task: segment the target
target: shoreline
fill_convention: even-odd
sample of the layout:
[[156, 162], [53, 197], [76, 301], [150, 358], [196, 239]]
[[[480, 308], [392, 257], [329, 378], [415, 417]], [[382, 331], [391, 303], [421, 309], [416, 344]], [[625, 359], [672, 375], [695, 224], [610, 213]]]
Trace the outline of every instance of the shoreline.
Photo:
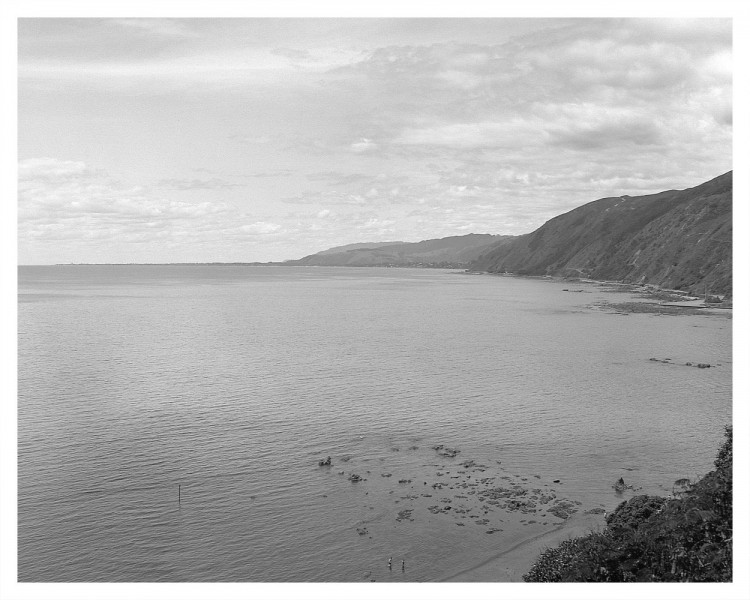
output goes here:
[[606, 525], [603, 515], [599, 514], [585, 514], [574, 515], [550, 531], [543, 532], [520, 540], [510, 547], [481, 561], [473, 566], [439, 579], [438, 582], [493, 582], [498, 583], [523, 582], [522, 576], [529, 571], [539, 556], [545, 549], [556, 546], [568, 539], [583, 536], [593, 531], [603, 529]]
[[707, 302], [685, 290], [679, 290], [663, 287], [657, 284], [645, 282], [641, 283], [607, 280], [599, 280], [583, 277], [575, 277], [559, 275], [529, 275], [506, 272], [494, 272], [466, 269], [463, 273], [469, 275], [483, 275], [552, 281], [561, 283], [565, 282], [583, 284], [591, 284], [604, 287], [604, 286], [619, 287], [624, 292], [638, 294], [649, 293], [669, 295], [679, 297], [680, 299], [668, 300], [658, 303], [659, 305], [689, 308], [701, 308], [732, 309], [732, 301], [724, 299], [720, 302]]

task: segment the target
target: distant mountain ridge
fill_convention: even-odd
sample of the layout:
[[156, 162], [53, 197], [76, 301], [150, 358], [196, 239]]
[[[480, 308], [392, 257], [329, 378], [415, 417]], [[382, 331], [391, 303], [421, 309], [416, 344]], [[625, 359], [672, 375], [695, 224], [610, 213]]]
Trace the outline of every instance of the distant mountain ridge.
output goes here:
[[391, 242], [383, 242], [361, 243], [355, 243], [334, 247], [315, 253], [315, 256], [327, 255], [347, 252], [351, 250], [370, 249], [383, 248], [381, 247], [403, 244], [406, 242], [400, 241], [395, 241]]
[[461, 236], [453, 236], [410, 243], [406, 242], [388, 242], [351, 244], [326, 250], [297, 260], [285, 261], [285, 265], [344, 266], [422, 266], [464, 268], [468, 266], [491, 247], [496, 247], [514, 237], [508, 236], [485, 234], [468, 234]]
[[494, 246], [471, 264], [474, 271], [507, 272], [524, 275], [578, 276], [635, 283], [649, 283], [672, 289], [681, 289], [697, 294], [705, 292], [732, 295], [732, 175], [731, 171], [696, 187], [636, 197], [623, 196], [596, 200], [550, 220], [535, 231]]

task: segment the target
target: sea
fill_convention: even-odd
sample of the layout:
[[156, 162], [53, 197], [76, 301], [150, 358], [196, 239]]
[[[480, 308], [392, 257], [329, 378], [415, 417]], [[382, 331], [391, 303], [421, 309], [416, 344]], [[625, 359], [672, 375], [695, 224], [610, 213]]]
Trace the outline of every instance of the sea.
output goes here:
[[[634, 494], [679, 494], [678, 478], [696, 479], [709, 471], [732, 416], [731, 310], [682, 315], [630, 312], [612, 306], [639, 300], [635, 293], [592, 282], [471, 274], [454, 270], [429, 269], [190, 265], [64, 265], [18, 267], [18, 579], [23, 582], [275, 582], [442, 581], [564, 524], [566, 517], [549, 513], [553, 504], [571, 515], [609, 511]], [[613, 488], [621, 476], [628, 489]]]

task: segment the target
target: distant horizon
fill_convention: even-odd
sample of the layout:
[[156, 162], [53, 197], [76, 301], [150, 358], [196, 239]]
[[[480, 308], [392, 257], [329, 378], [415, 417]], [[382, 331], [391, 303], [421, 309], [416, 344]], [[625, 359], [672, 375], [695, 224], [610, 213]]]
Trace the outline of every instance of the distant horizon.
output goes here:
[[[20, 263], [16, 266], [55, 266], [78, 265], [184, 265], [207, 264], [225, 265], [238, 264], [253, 264], [257, 265], [280, 264], [298, 260], [303, 257], [301, 256], [297, 258], [291, 258], [273, 261], [248, 260], [242, 261], [213, 261], [209, 260], [203, 261], [175, 262], [66, 262], [44, 263]], [[501, 237], [507, 234], [497, 234], [469, 232], [465, 233], [440, 237], [428, 238], [413, 241], [401, 240], [377, 240], [366, 242], [352, 242], [339, 245], [343, 246], [354, 244], [381, 244], [385, 243], [402, 244], [418, 243], [431, 240], [444, 239], [450, 237], [460, 237], [470, 235], [489, 235], [495, 237]], [[310, 253], [314, 254], [340, 246], [335, 245]]]

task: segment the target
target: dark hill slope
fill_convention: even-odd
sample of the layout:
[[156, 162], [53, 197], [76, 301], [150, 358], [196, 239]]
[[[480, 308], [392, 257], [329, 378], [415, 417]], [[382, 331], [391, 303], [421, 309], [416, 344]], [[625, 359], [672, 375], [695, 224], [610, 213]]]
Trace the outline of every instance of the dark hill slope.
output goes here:
[[629, 282], [647, 282], [669, 288], [703, 293], [705, 287], [714, 294], [732, 294], [732, 173], [729, 172], [699, 186], [681, 191], [672, 190], [646, 196], [605, 198], [587, 204], [550, 220], [534, 232], [519, 237], [499, 247], [493, 248], [472, 264], [472, 269], [493, 272], [508, 272], [531, 275], [570, 275]]
[[293, 261], [288, 261], [284, 264], [299, 265], [332, 266], [408, 266], [412, 265], [447, 266], [467, 266], [490, 247], [503, 240], [512, 238], [512, 236], [501, 236], [486, 234], [470, 234], [462, 236], [455, 236], [412, 243], [402, 243], [373, 244], [363, 248], [359, 244], [345, 247], [343, 251], [332, 252], [328, 250]]
[[392, 242], [362, 243], [355, 243], [331, 248], [316, 253], [315, 256], [327, 255], [347, 252], [351, 250], [368, 249], [381, 248], [387, 246], [400, 245], [406, 243], [402, 241], [394, 241]]

